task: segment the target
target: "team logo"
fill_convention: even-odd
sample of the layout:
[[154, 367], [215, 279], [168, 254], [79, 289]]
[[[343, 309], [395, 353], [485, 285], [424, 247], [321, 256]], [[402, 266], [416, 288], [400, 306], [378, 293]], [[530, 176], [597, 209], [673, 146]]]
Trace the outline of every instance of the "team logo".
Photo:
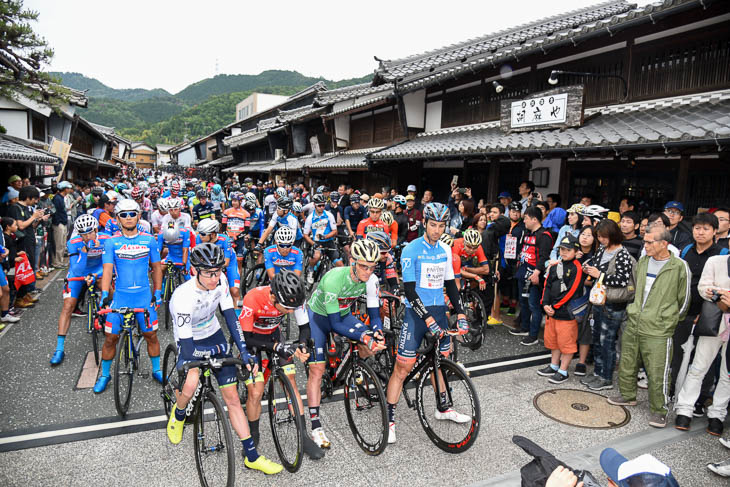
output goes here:
[[131, 260], [139, 259], [145, 257], [149, 254], [149, 247], [145, 245], [133, 244], [124, 244], [116, 250], [115, 253], [119, 258], [126, 259], [133, 259]]
[[253, 312], [252, 308], [246, 307], [248, 306], [243, 306], [242, 309], [241, 313], [241, 317], [246, 318], [252, 316]]
[[189, 314], [178, 314], [177, 317], [177, 325], [178, 327], [182, 327], [190, 324], [191, 322], [191, 315]]
[[328, 304], [332, 302], [337, 299], [337, 295], [335, 293], [327, 292], [326, 292], [324, 300], [325, 305], [326, 304]]
[[411, 267], [411, 258], [401, 258], [401, 261], [402, 267], [404, 270]]

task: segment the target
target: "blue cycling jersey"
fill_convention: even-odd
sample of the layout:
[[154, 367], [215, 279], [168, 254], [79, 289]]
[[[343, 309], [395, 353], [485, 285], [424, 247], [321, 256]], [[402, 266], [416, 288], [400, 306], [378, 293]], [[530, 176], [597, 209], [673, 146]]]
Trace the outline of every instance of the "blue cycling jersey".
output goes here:
[[114, 264], [116, 276], [115, 292], [130, 294], [145, 293], [150, 294], [149, 269], [151, 263], [156, 263], [160, 261], [158, 246], [153, 236], [144, 232], [138, 232], [134, 237], [127, 237], [119, 233], [110, 238], [106, 239], [104, 243], [103, 264]]
[[[237, 262], [236, 256], [234, 251], [231, 246], [231, 242], [230, 238], [226, 235], [218, 234], [217, 239], [213, 242], [222, 249], [224, 253], [224, 258], [231, 259]], [[196, 245], [202, 244], [203, 243], [200, 235], [197, 235], [195, 239]]]
[[[110, 239], [108, 235], [99, 234], [96, 240], [85, 244], [81, 236], [77, 236], [70, 239], [67, 244], [69, 256], [69, 268], [67, 276], [72, 278], [89, 276], [87, 275], [92, 274], [100, 275], [103, 269], [102, 264], [102, 257], [104, 250], [105, 240]], [[83, 246], [87, 246], [87, 252], [82, 251]]]
[[265, 226], [265, 214], [261, 208], [257, 208], [252, 212], [250, 212], [249, 222], [250, 224], [250, 231], [252, 235], [256, 236], [260, 236], [264, 230]]
[[295, 241], [302, 239], [302, 232], [297, 217], [292, 213], [290, 212], [282, 217], [275, 215], [269, 223], [269, 227], [275, 227], [275, 230], [283, 226], [288, 226], [296, 232]]
[[320, 242], [331, 241], [334, 237], [325, 238], [323, 237], [336, 229], [336, 221], [331, 212], [325, 211], [320, 215], [318, 215], [315, 209], [306, 219], [304, 226], [304, 233], [311, 233], [314, 240]]
[[[444, 281], [454, 279], [454, 273], [452, 263], [452, 250], [439, 240], [433, 245], [428, 243], [424, 237], [420, 237], [409, 243], [403, 250], [401, 256], [402, 273], [404, 282], [415, 282], [417, 294], [425, 306], [445, 306], [444, 291]], [[410, 304], [406, 299], [406, 306], [410, 308]]]
[[276, 274], [283, 268], [292, 271], [303, 270], [302, 257], [302, 252], [296, 247], [292, 247], [287, 255], [283, 256], [280, 254], [276, 245], [271, 245], [264, 250], [265, 268], [267, 269], [274, 268]]
[[183, 248], [190, 248], [191, 244], [191, 235], [189, 230], [185, 228], [180, 228], [179, 231], [180, 236], [176, 242], [170, 243], [165, 242], [163, 236], [163, 232], [159, 232], [157, 239], [157, 245], [159, 253], [162, 253], [163, 248], [168, 247], [168, 253], [166, 259], [170, 259], [174, 263], [179, 264], [183, 264]]

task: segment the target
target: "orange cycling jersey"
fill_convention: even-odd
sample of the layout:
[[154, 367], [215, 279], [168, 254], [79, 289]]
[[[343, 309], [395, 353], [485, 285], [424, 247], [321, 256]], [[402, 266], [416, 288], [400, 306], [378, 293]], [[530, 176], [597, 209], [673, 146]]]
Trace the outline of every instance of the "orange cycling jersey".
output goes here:
[[462, 260], [464, 260], [465, 267], [475, 267], [484, 265], [488, 263], [488, 261], [481, 246], [477, 247], [476, 251], [470, 254], [466, 251], [463, 237], [454, 241], [452, 248], [452, 263], [455, 277], [460, 277], [460, 272], [462, 265]]
[[364, 238], [368, 232], [375, 230], [380, 230], [391, 235], [392, 244], [394, 247], [397, 243], [398, 230], [397, 223], [393, 222], [388, 228], [382, 220], [374, 221], [369, 217], [362, 220], [358, 224], [356, 233], [358, 237]]
[[250, 215], [249, 212], [242, 208], [229, 208], [224, 211], [222, 217], [222, 222], [226, 227], [226, 233], [232, 240], [236, 240], [240, 234], [244, 232], [246, 228], [250, 225], [249, 219]]
[[277, 329], [283, 320], [284, 316], [272, 303], [270, 298], [271, 294], [269, 286], [261, 286], [251, 290], [245, 295], [239, 320], [241, 327], [244, 332], [250, 332], [262, 334], [271, 334]]

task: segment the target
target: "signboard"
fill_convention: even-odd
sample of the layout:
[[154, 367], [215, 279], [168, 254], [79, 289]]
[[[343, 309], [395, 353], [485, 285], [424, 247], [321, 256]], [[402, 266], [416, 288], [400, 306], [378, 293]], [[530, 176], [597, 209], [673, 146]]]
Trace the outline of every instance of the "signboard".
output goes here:
[[521, 100], [504, 100], [501, 104], [501, 119], [500, 128], [506, 132], [526, 131], [544, 129], [574, 127], [582, 125], [583, 119], [583, 85], [563, 87], [536, 94]]
[[51, 153], [58, 156], [62, 159], [62, 163], [57, 180], [58, 183], [63, 179], [63, 175], [71, 148], [71, 144], [61, 141], [53, 137], [50, 144], [49, 151]]

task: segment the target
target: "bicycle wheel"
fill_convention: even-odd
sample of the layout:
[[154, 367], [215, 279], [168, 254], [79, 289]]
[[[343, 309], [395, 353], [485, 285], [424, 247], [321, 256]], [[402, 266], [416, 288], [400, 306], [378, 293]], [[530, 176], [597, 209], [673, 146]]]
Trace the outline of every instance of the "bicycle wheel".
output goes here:
[[96, 317], [95, 314], [97, 310], [95, 300], [90, 297], [87, 301], [87, 318], [88, 330], [91, 335], [92, 343], [92, 349], [96, 365], [98, 366], [100, 362], [100, 354], [99, 333], [102, 333], [96, 329], [95, 324]]
[[283, 466], [290, 472], [297, 472], [301, 466], [303, 453], [303, 437], [305, 433], [305, 428], [299, 408], [295, 391], [283, 370], [279, 369], [270, 378], [268, 388], [268, 410], [273, 439], [278, 454]]
[[423, 428], [433, 443], [442, 450], [449, 453], [461, 453], [469, 449], [475, 441], [478, 435], [480, 424], [480, 407], [477, 393], [469, 377], [464, 373], [463, 369], [449, 359], [441, 358], [440, 363], [440, 370], [443, 376], [448, 407], [457, 413], [455, 418], [448, 419], [435, 417], [441, 412], [437, 409], [439, 402], [438, 395], [433, 385], [433, 367], [429, 367], [421, 376], [417, 385], [416, 398], [416, 409]]
[[344, 385], [344, 396], [345, 410], [348, 423], [357, 443], [365, 453], [375, 456], [383, 452], [387, 444], [388, 421], [385, 395], [379, 379], [371, 367], [366, 363], [356, 359], [347, 374]]
[[115, 375], [114, 382], [115, 404], [117, 411], [121, 416], [125, 416], [128, 410], [131, 398], [133, 380], [134, 376], [133, 363], [133, 358], [130, 354], [130, 341], [131, 339], [129, 331], [125, 330], [122, 333], [117, 344], [114, 371]]
[[193, 433], [195, 458], [200, 481], [203, 487], [222, 486], [233, 486], [235, 481], [235, 454], [232, 436], [223, 406], [220, 400], [213, 391], [207, 391], [198, 404], [195, 416]]
[[176, 347], [172, 344], [168, 344], [165, 350], [164, 354], [162, 371], [163, 377], [162, 388], [161, 395], [166, 416], [169, 418], [173, 407], [176, 403], [176, 398], [175, 391], [180, 389], [178, 376], [176, 367], [177, 361], [177, 352]]
[[164, 321], [166, 330], [169, 330], [170, 326], [171, 316], [169, 305], [170, 299], [172, 295], [171, 289], [172, 285], [171, 280], [171, 275], [167, 273], [165, 280], [165, 284], [163, 292], [163, 311], [165, 312], [165, 316]]

